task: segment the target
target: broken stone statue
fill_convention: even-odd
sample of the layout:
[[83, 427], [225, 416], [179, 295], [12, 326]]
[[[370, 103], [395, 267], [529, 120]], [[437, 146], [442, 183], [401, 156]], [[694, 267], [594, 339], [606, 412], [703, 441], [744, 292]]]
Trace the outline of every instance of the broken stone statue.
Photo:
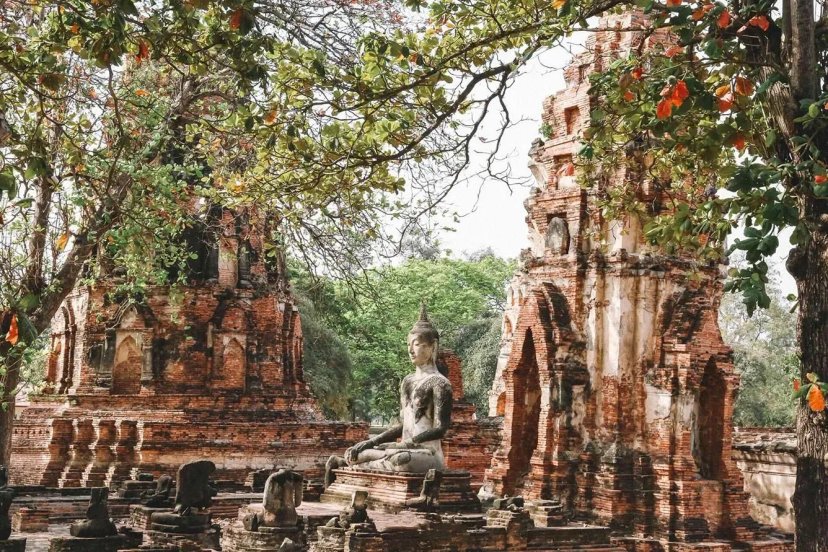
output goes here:
[[210, 525], [210, 514], [199, 511], [212, 505], [212, 497], [217, 494], [216, 490], [210, 483], [209, 478], [215, 472], [216, 466], [211, 460], [199, 460], [183, 464], [178, 470], [174, 512], [156, 512], [151, 515], [152, 530], [175, 532], [196, 532], [206, 530]]
[[282, 469], [270, 475], [265, 484], [262, 506], [263, 511], [247, 517], [243, 520], [246, 531], [256, 531], [261, 527], [295, 527], [300, 520], [295, 509], [302, 504], [303, 495], [304, 479], [302, 475], [293, 471]]
[[172, 477], [168, 475], [163, 475], [158, 478], [156, 489], [153, 491], [146, 491], [141, 494], [141, 503], [145, 506], [153, 508], [160, 508], [173, 506], [172, 500], [170, 496], [172, 487]]
[[74, 537], [89, 538], [102, 538], [117, 535], [118, 531], [115, 525], [109, 517], [108, 504], [108, 489], [104, 487], [91, 489], [90, 501], [86, 513], [86, 520], [73, 523], [70, 526], [70, 535]]

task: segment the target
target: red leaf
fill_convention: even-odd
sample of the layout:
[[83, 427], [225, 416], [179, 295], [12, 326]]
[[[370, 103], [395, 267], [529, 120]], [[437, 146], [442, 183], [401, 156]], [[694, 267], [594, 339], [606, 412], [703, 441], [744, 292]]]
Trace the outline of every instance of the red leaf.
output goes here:
[[681, 0], [666, 0], [666, 2], [665, 2], [667, 7], [677, 7], [681, 5]]
[[671, 115], [672, 107], [673, 107], [672, 103], [669, 98], [664, 98], [658, 103], [657, 108], [656, 115], [658, 119], [665, 119]]
[[736, 93], [741, 95], [748, 96], [752, 94], [753, 90], [753, 86], [752, 82], [747, 79], [741, 76], [737, 77], [736, 76], [734, 89]]
[[635, 97], [635, 96], [630, 90], [626, 90], [622, 98], [626, 101], [632, 101]]
[[641, 66], [637, 66], [639, 67], [635, 67], [631, 72], [632, 79], [639, 80], [642, 78], [643, 74], [643, 69]]
[[721, 97], [718, 101], [718, 107], [720, 112], [724, 112], [728, 111], [732, 108], [733, 102], [733, 98], [732, 93], [728, 92], [728, 93]]
[[138, 51], [135, 57], [137, 63], [140, 64], [145, 60], [149, 58], [149, 47], [145, 41], [141, 40], [138, 47]]
[[814, 182], [818, 184], [822, 184], [828, 181], [828, 176], [822, 175], [818, 175], [814, 176]]
[[745, 138], [742, 134], [738, 134], [733, 137], [732, 142], [733, 145], [737, 150], [741, 151], [745, 148], [746, 144]]
[[12, 317], [9, 329], [7, 334], [5, 338], [11, 345], [15, 345], [18, 341], [19, 337], [18, 328], [18, 319], [16, 313]]
[[674, 106], [678, 107], [681, 106], [685, 99], [689, 98], [689, 92], [685, 80], [680, 80], [676, 82], [673, 88], [671, 96], [671, 100]]
[[801, 382], [799, 378], [795, 378], [793, 381], [793, 388], [795, 392], [799, 391], [801, 387]]
[[764, 31], [768, 31], [770, 23], [768, 19], [765, 15], [758, 15], [751, 18], [748, 22], [748, 26], [754, 26], [758, 27]]
[[819, 412], [824, 411], [826, 407], [825, 397], [818, 384], [813, 384], [808, 392], [808, 404], [812, 411]]
[[731, 16], [728, 10], [724, 10], [718, 17], [717, 22], [718, 27], [723, 29], [729, 26], [731, 22]]
[[244, 9], [240, 7], [233, 11], [230, 17], [229, 27], [233, 30], [239, 30], [241, 26], [241, 23], [245, 13]]

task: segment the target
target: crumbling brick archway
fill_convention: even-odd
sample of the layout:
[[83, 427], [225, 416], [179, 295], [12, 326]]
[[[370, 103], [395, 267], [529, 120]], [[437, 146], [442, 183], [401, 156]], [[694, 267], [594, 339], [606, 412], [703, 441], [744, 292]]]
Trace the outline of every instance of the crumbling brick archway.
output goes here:
[[560, 388], [564, 380], [558, 372], [566, 363], [572, 344], [576, 341], [565, 296], [552, 283], [545, 283], [528, 290], [517, 319], [518, 323], [514, 330], [512, 348], [504, 375], [505, 388], [503, 402], [504, 421], [501, 444], [487, 473], [487, 485], [495, 495], [521, 495], [530, 498], [550, 498], [558, 462], [548, 460], [554, 455], [556, 441], [565, 437], [558, 434], [561, 427], [558, 418], [561, 414], [555, 398], [562, 394]]

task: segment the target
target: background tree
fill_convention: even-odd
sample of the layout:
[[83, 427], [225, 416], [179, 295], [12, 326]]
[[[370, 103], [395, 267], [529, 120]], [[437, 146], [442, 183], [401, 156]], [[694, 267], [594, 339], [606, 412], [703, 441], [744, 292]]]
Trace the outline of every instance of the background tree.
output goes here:
[[[317, 363], [309, 341], [305, 334], [306, 356], [305, 369], [313, 391], [324, 399], [339, 392], [339, 403], [350, 403], [350, 418], [390, 420], [399, 414], [399, 385], [402, 378], [412, 370], [406, 347], [407, 334], [418, 315], [421, 301], [426, 301], [430, 317], [441, 331], [441, 346], [455, 351], [463, 361], [467, 395], [480, 407], [484, 407], [494, 374], [500, 339], [500, 324], [505, 296], [505, 285], [514, 270], [514, 263], [488, 254], [474, 260], [443, 258], [435, 260], [410, 259], [399, 265], [382, 267], [367, 273], [365, 285], [355, 288], [347, 282], [312, 277], [298, 270], [292, 278], [295, 287], [314, 301], [315, 307], [308, 328], [320, 323], [343, 342], [350, 360], [337, 356], [339, 365]], [[325, 382], [345, 381], [329, 375], [332, 369], [339, 375], [349, 369], [350, 386], [328, 389]], [[334, 341], [324, 341], [322, 346], [324, 351]], [[305, 314], [303, 309], [303, 333], [306, 327]]]
[[777, 284], [772, 282], [767, 288], [772, 300], [768, 309], [757, 310], [752, 316], [747, 315], [745, 307], [736, 294], [726, 294], [720, 307], [719, 320], [724, 339], [733, 348], [735, 365], [741, 376], [739, 394], [734, 409], [734, 424], [745, 427], [792, 427], [795, 420], [796, 407], [791, 398], [792, 381], [799, 375], [799, 361], [796, 355], [796, 315], [790, 308], [791, 303], [784, 297]]

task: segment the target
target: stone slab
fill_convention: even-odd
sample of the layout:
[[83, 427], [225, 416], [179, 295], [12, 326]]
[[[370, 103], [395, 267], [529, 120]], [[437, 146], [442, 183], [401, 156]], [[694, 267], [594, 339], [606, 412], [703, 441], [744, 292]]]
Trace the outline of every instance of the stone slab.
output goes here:
[[49, 552], [115, 552], [139, 546], [142, 541], [142, 533], [136, 532], [130, 533], [98, 538], [66, 537], [55, 537], [50, 540]]
[[147, 530], [144, 534], [145, 538], [144, 543], [153, 547], [178, 546], [185, 544], [195, 545], [200, 547], [209, 549], [220, 550], [220, 533], [218, 529], [211, 528], [205, 531], [198, 533], [187, 534], [162, 532], [163, 531]]
[[[418, 497], [422, 489], [424, 474], [387, 472], [371, 470], [358, 470], [349, 468], [335, 469], [336, 479], [321, 496], [321, 502], [338, 504], [344, 507], [349, 505], [354, 491], [359, 490], [369, 491], [368, 508], [393, 513], [406, 509], [405, 501]], [[470, 473], [463, 471], [444, 470], [439, 497], [439, 512], [470, 513], [479, 512], [481, 507], [476, 494], [472, 489]]]

